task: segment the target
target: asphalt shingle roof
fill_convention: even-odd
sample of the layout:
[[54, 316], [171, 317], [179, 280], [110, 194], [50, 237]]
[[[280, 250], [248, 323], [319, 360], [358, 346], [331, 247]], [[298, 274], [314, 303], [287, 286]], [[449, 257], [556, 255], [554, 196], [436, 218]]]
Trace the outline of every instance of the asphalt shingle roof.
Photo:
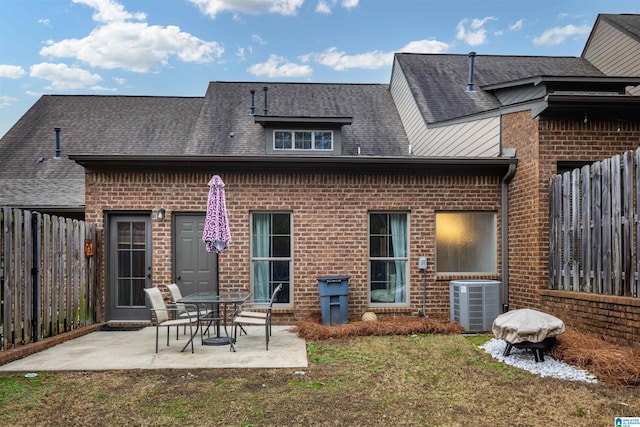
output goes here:
[[[387, 84], [348, 84], [292, 83], [228, 82], [210, 82], [204, 104], [185, 154], [238, 156], [247, 155], [260, 156], [266, 154], [266, 146], [262, 128], [249, 113], [251, 105], [250, 90], [255, 90], [255, 113], [262, 116], [264, 108], [264, 87], [268, 87], [268, 116], [325, 117], [353, 117], [353, 123], [342, 127], [342, 155], [357, 155], [359, 146], [361, 155], [394, 156], [408, 154], [408, 140], [388, 88]], [[230, 131], [234, 133], [233, 139], [228, 138]]]
[[537, 76], [561, 76], [600, 77], [605, 75], [583, 58], [572, 57], [495, 56], [493, 55], [476, 55], [473, 76], [475, 92], [466, 92], [469, 70], [469, 55], [433, 54], [420, 54], [398, 53], [396, 59], [404, 74], [423, 116], [428, 123], [440, 122], [493, 110], [499, 108], [501, 104], [494, 95], [481, 89], [482, 86], [514, 81]]
[[[0, 205], [80, 206], [84, 205], [84, 168], [68, 158], [68, 154], [182, 154], [204, 98], [111, 96], [74, 96], [46, 95], [41, 97], [5, 135], [0, 141]], [[60, 127], [61, 159], [55, 159], [55, 127]]]
[[[211, 82], [205, 97], [75, 96], [48, 95], [41, 97], [0, 141], [0, 205], [82, 207], [84, 203], [84, 168], [68, 158], [68, 154], [109, 155], [139, 155], [169, 156], [192, 155], [233, 156], [266, 156], [264, 130], [249, 113], [251, 88], [256, 90], [256, 113], [261, 114], [264, 107], [262, 87], [269, 86], [269, 115], [309, 117], [353, 117], [352, 123], [342, 127], [343, 155], [356, 155], [360, 146], [360, 155], [385, 156], [405, 155], [408, 151], [408, 141], [388, 89], [388, 85], [373, 84], [239, 83]], [[56, 134], [54, 127], [60, 127], [61, 159], [54, 159]], [[235, 132], [235, 137], [230, 140], [228, 132]]]
[[640, 14], [602, 14], [598, 16], [607, 21], [629, 35], [637, 40], [640, 40]]

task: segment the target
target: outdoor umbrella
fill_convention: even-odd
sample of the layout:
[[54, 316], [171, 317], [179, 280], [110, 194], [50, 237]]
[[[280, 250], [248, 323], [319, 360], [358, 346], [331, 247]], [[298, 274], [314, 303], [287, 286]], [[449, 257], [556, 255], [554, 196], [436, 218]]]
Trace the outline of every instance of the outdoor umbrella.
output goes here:
[[[214, 175], [208, 183], [209, 187], [208, 201], [202, 240], [204, 241], [207, 252], [215, 252], [216, 256], [224, 251], [231, 242], [231, 238], [227, 216], [225, 196], [224, 183], [219, 175]], [[219, 267], [216, 260], [215, 275], [215, 286], [219, 291]]]
[[208, 196], [207, 210], [202, 240], [205, 244], [207, 252], [215, 252], [219, 254], [223, 252], [231, 241], [229, 225], [227, 217], [224, 184], [220, 176], [214, 175], [211, 179], [208, 184], [210, 188]]

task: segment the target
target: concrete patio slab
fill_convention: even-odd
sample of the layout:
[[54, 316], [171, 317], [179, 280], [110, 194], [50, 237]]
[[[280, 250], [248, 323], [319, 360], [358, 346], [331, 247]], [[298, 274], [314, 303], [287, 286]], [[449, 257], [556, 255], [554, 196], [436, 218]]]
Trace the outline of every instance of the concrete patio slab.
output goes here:
[[292, 332], [290, 326], [273, 326], [273, 333], [269, 343], [269, 351], [265, 350], [264, 328], [260, 326], [245, 327], [249, 335], [239, 335], [235, 353], [231, 351], [229, 346], [202, 346], [198, 337], [195, 342], [195, 353], [192, 355], [190, 345], [184, 352], [180, 351], [187, 340], [180, 329], [180, 339], [176, 341], [175, 329], [171, 329], [169, 347], [166, 346], [166, 328], [160, 328], [159, 352], [155, 354], [155, 327], [147, 327], [137, 331], [96, 331], [78, 338], [70, 340], [40, 352], [0, 366], [0, 372], [76, 371], [134, 369], [168, 369], [225, 368], [304, 368], [308, 366], [305, 341]]

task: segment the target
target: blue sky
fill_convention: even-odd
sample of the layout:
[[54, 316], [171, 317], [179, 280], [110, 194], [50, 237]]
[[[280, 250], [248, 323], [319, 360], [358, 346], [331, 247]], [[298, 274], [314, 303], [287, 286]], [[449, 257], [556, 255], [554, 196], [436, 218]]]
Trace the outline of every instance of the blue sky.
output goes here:
[[510, 55], [580, 56], [598, 13], [640, 13], [640, 1], [633, 0], [0, 0], [0, 136], [4, 134], [44, 94], [152, 95], [157, 96], [204, 96], [209, 81], [265, 81], [389, 83], [393, 52], [468, 53]]

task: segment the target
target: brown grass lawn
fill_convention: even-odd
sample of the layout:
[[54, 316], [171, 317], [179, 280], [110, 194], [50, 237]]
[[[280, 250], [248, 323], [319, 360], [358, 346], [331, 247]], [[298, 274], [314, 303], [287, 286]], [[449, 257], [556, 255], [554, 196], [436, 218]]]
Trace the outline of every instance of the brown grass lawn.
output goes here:
[[292, 426], [377, 426], [396, 425], [419, 426], [613, 426], [616, 416], [640, 417], [640, 386], [622, 385], [618, 382], [591, 384], [539, 377], [497, 361], [477, 347], [490, 337], [424, 332], [399, 335], [361, 336], [351, 331], [348, 338], [327, 338], [307, 341], [309, 367], [303, 370], [283, 369], [227, 369], [40, 373], [30, 380], [22, 375], [0, 375], [0, 425], [26, 426], [43, 425], [87, 426], [160, 425]]

